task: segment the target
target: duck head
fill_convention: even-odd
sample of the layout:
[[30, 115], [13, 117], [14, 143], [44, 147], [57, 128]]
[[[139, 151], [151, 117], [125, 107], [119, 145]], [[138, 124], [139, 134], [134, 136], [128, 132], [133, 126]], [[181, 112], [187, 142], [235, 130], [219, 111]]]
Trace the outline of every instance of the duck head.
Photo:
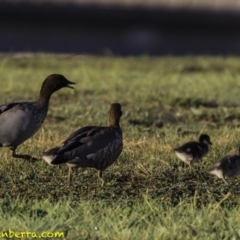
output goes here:
[[40, 98], [50, 98], [51, 94], [65, 87], [74, 89], [73, 88], [71, 85], [76, 83], [70, 81], [63, 76], [64, 75], [58, 74], [51, 74], [46, 78], [42, 84], [41, 90], [40, 93]]
[[108, 112], [108, 125], [111, 126], [119, 127], [120, 117], [121, 119], [122, 113], [121, 108], [121, 104], [117, 103], [112, 103], [110, 107], [110, 110]]
[[200, 135], [199, 140], [199, 142], [204, 143], [208, 145], [212, 145], [212, 141], [211, 143], [209, 135], [205, 134], [201, 134], [203, 135]]

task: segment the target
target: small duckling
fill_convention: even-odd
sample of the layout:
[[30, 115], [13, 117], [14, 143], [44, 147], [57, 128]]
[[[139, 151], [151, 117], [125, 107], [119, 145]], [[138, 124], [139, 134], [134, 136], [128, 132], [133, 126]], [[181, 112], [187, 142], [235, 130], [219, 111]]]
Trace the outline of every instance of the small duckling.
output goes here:
[[238, 155], [227, 155], [218, 160], [208, 171], [209, 173], [215, 175], [219, 178], [223, 179], [223, 180], [227, 185], [226, 178], [228, 178], [233, 177], [240, 174], [240, 145], [239, 143], [238, 150], [239, 151]]
[[201, 160], [208, 152], [209, 150], [209, 145], [212, 145], [210, 138], [207, 134], [201, 134], [199, 138], [199, 142], [195, 141], [188, 142], [179, 147], [173, 149], [177, 157], [182, 161], [190, 165], [193, 162]]

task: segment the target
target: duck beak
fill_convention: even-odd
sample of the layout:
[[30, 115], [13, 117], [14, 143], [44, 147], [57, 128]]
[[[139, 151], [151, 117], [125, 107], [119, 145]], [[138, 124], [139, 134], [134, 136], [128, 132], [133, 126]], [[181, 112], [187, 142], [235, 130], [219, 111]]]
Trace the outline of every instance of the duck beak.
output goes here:
[[209, 140], [209, 144], [212, 145], [212, 142], [210, 141]]
[[75, 88], [69, 85], [71, 84], [77, 84], [68, 80], [68, 83], [67, 83], [66, 87], [74, 89]]

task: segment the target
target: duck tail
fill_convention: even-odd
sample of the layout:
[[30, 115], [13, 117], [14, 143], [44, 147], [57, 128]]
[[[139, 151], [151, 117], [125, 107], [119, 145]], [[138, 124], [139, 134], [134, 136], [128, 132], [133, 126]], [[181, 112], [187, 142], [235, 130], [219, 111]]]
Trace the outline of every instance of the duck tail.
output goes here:
[[61, 154], [57, 155], [52, 159], [51, 164], [54, 165], [59, 165], [65, 163], [67, 160], [64, 155], [65, 154]]
[[216, 166], [214, 165], [210, 167], [206, 170], [209, 172], [213, 172], [212, 171], [216, 170]]
[[58, 151], [59, 151], [60, 147], [56, 147], [52, 148], [44, 152], [43, 151], [43, 155], [49, 155], [47, 156], [53, 155], [57, 155]]
[[48, 150], [42, 153], [42, 157], [44, 161], [45, 160], [48, 164], [52, 165], [51, 163], [52, 161], [56, 156], [57, 155], [60, 148], [61, 147], [55, 147], [53, 148]]

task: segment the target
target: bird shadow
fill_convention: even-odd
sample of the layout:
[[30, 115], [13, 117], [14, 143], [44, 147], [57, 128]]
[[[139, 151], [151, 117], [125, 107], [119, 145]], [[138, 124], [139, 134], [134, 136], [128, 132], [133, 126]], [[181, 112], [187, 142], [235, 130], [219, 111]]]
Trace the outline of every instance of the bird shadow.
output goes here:
[[15, 158], [22, 159], [26, 161], [33, 162], [38, 161], [38, 159], [29, 155], [19, 154], [15, 154], [13, 157]]

